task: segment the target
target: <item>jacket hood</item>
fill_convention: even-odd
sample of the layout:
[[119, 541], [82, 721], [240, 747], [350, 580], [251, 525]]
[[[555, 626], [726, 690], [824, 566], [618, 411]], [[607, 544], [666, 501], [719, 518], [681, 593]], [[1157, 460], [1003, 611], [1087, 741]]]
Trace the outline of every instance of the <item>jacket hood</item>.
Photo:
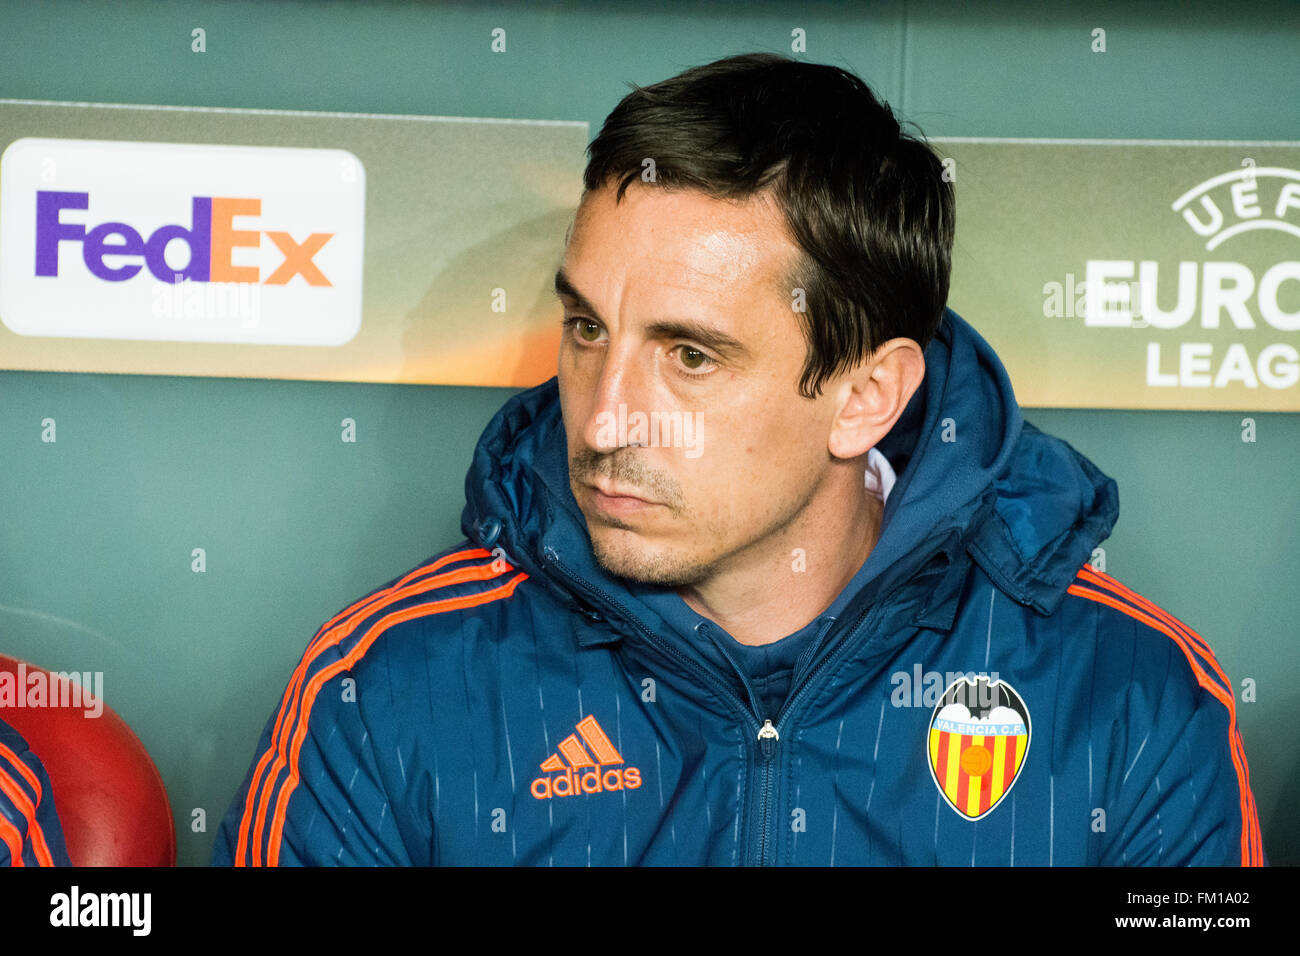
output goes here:
[[[898, 476], [886, 502], [879, 541], [851, 586], [912, 573], [935, 554], [966, 550], [1005, 595], [1046, 615], [1053, 613], [1078, 569], [1109, 534], [1119, 513], [1116, 483], [1065, 442], [1023, 421], [1007, 372], [989, 344], [957, 313], [947, 309], [935, 338], [925, 350], [926, 376], [893, 429], [877, 446]], [[500, 547], [510, 562], [551, 588], [564, 603], [585, 613], [603, 598], [626, 614], [640, 585], [609, 574], [593, 558], [585, 520], [569, 486], [568, 457], [556, 376], [507, 400], [482, 433], [466, 478], [462, 531], [488, 550]], [[590, 592], [582, 595], [551, 566], [559, 560]]]

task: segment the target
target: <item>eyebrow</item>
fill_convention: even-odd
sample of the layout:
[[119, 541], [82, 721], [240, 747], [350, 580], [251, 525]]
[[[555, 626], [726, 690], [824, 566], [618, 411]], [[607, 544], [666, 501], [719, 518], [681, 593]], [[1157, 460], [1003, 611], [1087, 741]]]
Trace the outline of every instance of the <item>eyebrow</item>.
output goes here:
[[[740, 340], [713, 326], [690, 319], [664, 319], [648, 323], [645, 330], [651, 338], [682, 338], [697, 342], [729, 361], [743, 360], [752, 358], [751, 350]], [[562, 268], [555, 273], [554, 288], [557, 296], [564, 295], [575, 301], [580, 309], [590, 313], [595, 320], [605, 323], [590, 301], [575, 287]]]

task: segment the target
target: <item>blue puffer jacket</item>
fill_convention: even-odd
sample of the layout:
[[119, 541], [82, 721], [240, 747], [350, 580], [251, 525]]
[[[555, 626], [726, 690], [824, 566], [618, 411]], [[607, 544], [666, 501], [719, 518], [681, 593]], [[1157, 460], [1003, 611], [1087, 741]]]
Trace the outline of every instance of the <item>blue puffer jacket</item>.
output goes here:
[[762, 713], [748, 675], [727, 664], [712, 622], [664, 611], [664, 593], [611, 576], [597, 565], [569, 481], [556, 378], [510, 399], [484, 430], [467, 477], [464, 540], [340, 612], [316, 633], [261, 737], [252, 768], [218, 833], [215, 864], [825, 865], [830, 864], [1258, 864], [1265, 859], [1230, 684], [1200, 636], [1151, 603], [1086, 563], [1119, 514], [1116, 485], [1070, 446], [1023, 422], [1006, 372], [988, 344], [951, 310], [926, 353], [927, 377], [880, 450], [897, 471], [877, 545], [852, 583], [853, 596], [799, 665], [779, 713]]

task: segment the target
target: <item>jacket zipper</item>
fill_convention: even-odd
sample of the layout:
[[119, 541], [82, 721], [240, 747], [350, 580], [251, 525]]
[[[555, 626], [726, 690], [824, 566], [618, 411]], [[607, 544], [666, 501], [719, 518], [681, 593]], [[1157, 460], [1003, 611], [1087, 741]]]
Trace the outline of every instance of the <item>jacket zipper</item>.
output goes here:
[[768, 847], [770, 826], [769, 816], [772, 799], [772, 784], [774, 760], [777, 744], [780, 738], [772, 720], [767, 719], [758, 734], [758, 740], [763, 758], [763, 782], [760, 820], [761, 824], [758, 858], [756, 865], [761, 866], [765, 865]]
[[770, 831], [769, 818], [775, 749], [780, 738], [779, 727], [785, 715], [793, 710], [795, 704], [809, 692], [817, 675], [842, 656], [873, 611], [882, 606], [882, 602], [873, 602], [858, 618], [852, 627], [825, 658], [805, 676], [795, 693], [786, 699], [778, 713], [775, 722], [767, 720], [759, 733], [759, 740], [764, 757], [764, 783], [761, 820], [763, 825], [757, 865], [762, 867], [766, 861]]

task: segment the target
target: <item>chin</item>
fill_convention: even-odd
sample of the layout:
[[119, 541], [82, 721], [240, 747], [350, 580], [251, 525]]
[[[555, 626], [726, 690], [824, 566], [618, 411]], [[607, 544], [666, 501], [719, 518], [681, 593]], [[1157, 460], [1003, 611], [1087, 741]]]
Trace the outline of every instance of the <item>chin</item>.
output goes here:
[[645, 546], [636, 536], [615, 532], [592, 535], [592, 550], [597, 563], [610, 574], [638, 583], [668, 587], [678, 587], [696, 584], [702, 577], [698, 563], [691, 559]]

